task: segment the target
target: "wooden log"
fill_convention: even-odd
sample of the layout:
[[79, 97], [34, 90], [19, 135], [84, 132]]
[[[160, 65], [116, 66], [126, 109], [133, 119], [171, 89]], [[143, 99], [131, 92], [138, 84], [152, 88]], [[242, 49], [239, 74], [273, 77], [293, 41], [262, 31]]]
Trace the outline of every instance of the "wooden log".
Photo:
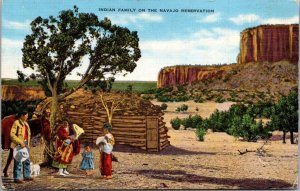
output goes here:
[[145, 128], [146, 127], [146, 123], [117, 123], [113, 122], [112, 125], [113, 127], [117, 127], [115, 126], [120, 127], [141, 127]]
[[162, 134], [158, 137], [160, 137], [160, 139], [166, 139], [167, 140], [168, 135], [166, 134]]
[[166, 122], [162, 122], [162, 123], [159, 122], [158, 124], [159, 128], [162, 127], [164, 127], [166, 124]]
[[161, 145], [160, 148], [160, 150], [163, 150], [169, 146], [171, 144], [164, 144], [166, 145]]
[[113, 129], [114, 127], [119, 128], [144, 128], [145, 129], [146, 128], [146, 124], [114, 124], [113, 122], [112, 127], [113, 125]]
[[92, 134], [90, 135], [95, 134], [103, 133], [103, 131], [91, 130], [93, 131], [86, 131], [85, 134]]
[[144, 119], [147, 117], [143, 116], [136, 116], [125, 115], [121, 116], [114, 116], [114, 118], [121, 119]]
[[145, 147], [145, 143], [134, 143], [120, 142], [116, 143], [118, 144], [129, 145], [139, 147]]
[[107, 119], [106, 113], [105, 115], [95, 115], [91, 117], [95, 120], [102, 120]]
[[126, 133], [126, 131], [133, 132], [146, 132], [146, 128], [129, 128], [117, 127], [113, 127], [113, 131], [123, 131], [121, 132], [125, 131]]
[[128, 135], [137, 136], [144, 137], [146, 134], [146, 132], [139, 133], [135, 132], [126, 132], [116, 131], [112, 131], [112, 134], [115, 136], [121, 135], [122, 136]]
[[125, 137], [127, 138], [121, 137], [115, 137], [115, 140], [118, 141], [133, 142], [146, 142], [146, 139], [144, 138], [137, 138]]
[[119, 118], [115, 117], [112, 119], [112, 123], [134, 123], [134, 124], [138, 123], [142, 123], [142, 124], [146, 122], [146, 121], [145, 119], [141, 119], [127, 118]]

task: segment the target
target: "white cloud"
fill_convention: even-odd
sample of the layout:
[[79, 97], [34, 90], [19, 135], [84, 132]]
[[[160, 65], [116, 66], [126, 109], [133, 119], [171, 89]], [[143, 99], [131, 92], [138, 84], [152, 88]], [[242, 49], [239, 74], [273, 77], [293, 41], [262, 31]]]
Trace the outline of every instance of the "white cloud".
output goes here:
[[[240, 31], [224, 28], [217, 28], [209, 29], [201, 29], [190, 34], [186, 34], [186, 38], [180, 38], [165, 40], [145, 40], [147, 41], [140, 40], [140, 48], [142, 53], [142, 57], [138, 62], [136, 69], [130, 74], [124, 77], [120, 75], [116, 76], [116, 80], [133, 80], [152, 81], [156, 81], [159, 73], [160, 69], [166, 66], [181, 65], [189, 64], [194, 65], [210, 65], [222, 63], [231, 63], [236, 62], [236, 57], [239, 51], [239, 47]], [[2, 69], [2, 77], [14, 77], [16, 72], [15, 72], [17, 68], [22, 69], [22, 54], [19, 48], [17, 52], [13, 52], [13, 49], [8, 49], [10, 50], [5, 52], [6, 48], [3, 52]], [[6, 39], [6, 44], [16, 45], [20, 47], [20, 42]], [[78, 79], [75, 71], [67, 78], [70, 79]], [[79, 70], [76, 69], [76, 71], [82, 71], [85, 69]]]
[[299, 16], [295, 15], [297, 16], [282, 18], [263, 18], [255, 14], [242, 14], [235, 17], [233, 17], [229, 18], [230, 21], [238, 25], [244, 24], [246, 23], [250, 23], [267, 24], [291, 24], [298, 23], [299, 21]]
[[260, 18], [258, 15], [254, 14], [241, 14], [236, 17], [233, 17], [229, 18], [229, 20], [238, 25], [240, 24], [249, 23], [255, 22], [261, 19]]
[[274, 18], [264, 19], [262, 22], [262, 24], [290, 24], [299, 23], [299, 17], [297, 16], [293, 16], [295, 17], [281, 18]]
[[4, 48], [11, 48], [18, 49], [22, 48], [23, 44], [23, 40], [16, 40], [5, 38], [0, 39], [2, 40], [2, 44]]
[[296, 3], [298, 6], [300, 4], [300, 0], [290, 0]]
[[211, 23], [216, 22], [221, 19], [221, 14], [219, 13], [215, 13], [210, 15], [209, 15], [203, 18], [198, 20], [197, 22], [202, 23]]
[[123, 14], [113, 15], [112, 14], [111, 19], [113, 23], [118, 25], [122, 24], [125, 25], [130, 23], [145, 22], [160, 22], [164, 19], [163, 18], [162, 16], [148, 13], [141, 13], [136, 15], [130, 14]]
[[5, 28], [19, 30], [26, 30], [30, 29], [30, 22], [31, 21], [27, 20], [24, 22], [13, 21], [7, 20], [4, 19], [3, 22], [3, 27]]
[[118, 77], [117, 80], [141, 80], [156, 81], [159, 73], [160, 69], [166, 66], [181, 65], [185, 65], [189, 64], [194, 65], [210, 65], [222, 63], [231, 63], [236, 62], [236, 57], [239, 51], [239, 45], [240, 33], [239, 31], [223, 28], [214, 28], [212, 29], [202, 29], [191, 34], [189, 34], [186, 38], [182, 39], [161, 40], [141, 41], [140, 46], [142, 53], [142, 57], [138, 62], [137, 68], [135, 69], [133, 73], [125, 77]]

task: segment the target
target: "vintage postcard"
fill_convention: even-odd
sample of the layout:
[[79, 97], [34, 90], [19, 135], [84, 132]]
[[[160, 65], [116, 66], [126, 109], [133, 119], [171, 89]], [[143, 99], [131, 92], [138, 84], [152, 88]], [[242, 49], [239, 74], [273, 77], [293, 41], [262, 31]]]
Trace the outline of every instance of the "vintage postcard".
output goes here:
[[153, 189], [214, 189], [218, 190], [231, 189], [299, 189], [298, 180], [298, 74], [299, 52], [299, 0], [254, 0], [250, 1], [230, 0], [163, 0], [159, 1], [141, 0], [3, 0], [1, 6], [1, 127], [1, 190], [52, 190]]

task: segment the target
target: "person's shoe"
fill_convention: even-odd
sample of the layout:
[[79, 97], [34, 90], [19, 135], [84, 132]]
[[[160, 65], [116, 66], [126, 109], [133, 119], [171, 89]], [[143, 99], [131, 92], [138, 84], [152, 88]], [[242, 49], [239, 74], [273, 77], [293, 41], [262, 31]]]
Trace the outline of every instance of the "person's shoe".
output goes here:
[[19, 179], [15, 179], [14, 182], [15, 183], [20, 183], [18, 184], [23, 183], [25, 183], [23, 181]]
[[69, 175], [70, 173], [65, 169], [64, 168], [63, 172], [65, 175]]
[[59, 174], [61, 176], [65, 176], [67, 175], [63, 173], [63, 169], [59, 169], [58, 175]]
[[106, 176], [106, 179], [112, 179], [113, 177], [111, 174], [110, 176]]
[[101, 175], [101, 178], [106, 178], [106, 175]]
[[35, 180], [31, 177], [26, 177], [28, 178], [24, 178], [24, 181], [31, 181]]

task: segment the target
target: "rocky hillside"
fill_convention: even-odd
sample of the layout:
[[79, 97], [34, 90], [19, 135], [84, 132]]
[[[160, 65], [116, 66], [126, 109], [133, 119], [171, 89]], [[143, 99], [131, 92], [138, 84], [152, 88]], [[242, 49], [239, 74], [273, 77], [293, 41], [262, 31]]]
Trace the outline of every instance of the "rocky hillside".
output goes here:
[[298, 37], [299, 25], [263, 25], [253, 28], [246, 29], [241, 32], [240, 51], [237, 62], [239, 64], [233, 64], [221, 66], [176, 66], [163, 68], [160, 72], [158, 77], [157, 88], [164, 87], [182, 85], [191, 85], [197, 89], [221, 89], [230, 90], [234, 89], [252, 92], [253, 91], [259, 91], [274, 95], [287, 94], [292, 87], [297, 86], [298, 80], [298, 68], [297, 64], [299, 59], [298, 48], [299, 41]]
[[26, 101], [33, 100], [42, 99], [46, 98], [44, 91], [40, 88], [32, 87], [19, 86], [11, 85], [2, 85], [2, 94], [1, 92], [2, 99], [3, 101], [14, 100], [22, 100]]

